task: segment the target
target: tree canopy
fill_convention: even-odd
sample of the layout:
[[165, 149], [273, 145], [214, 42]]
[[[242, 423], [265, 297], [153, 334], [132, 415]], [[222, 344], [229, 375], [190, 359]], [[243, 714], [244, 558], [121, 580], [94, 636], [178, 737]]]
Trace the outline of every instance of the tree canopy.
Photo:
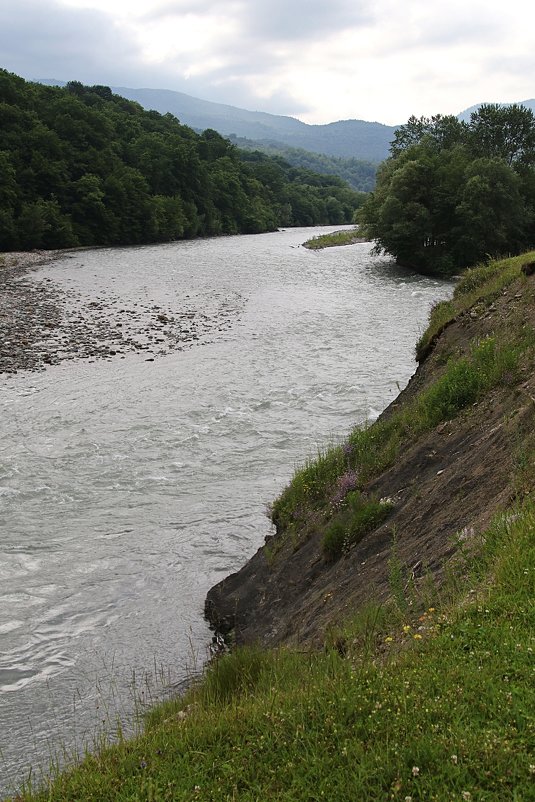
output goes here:
[[382, 165], [378, 173], [376, 190], [370, 194], [357, 215], [377, 244], [377, 249], [395, 257], [399, 264], [412, 267], [423, 272], [449, 274], [489, 257], [518, 253], [534, 245], [535, 235], [535, 118], [531, 110], [521, 106], [503, 106], [488, 104], [473, 113], [469, 123], [460, 122], [454, 117], [412, 118], [396, 131], [389, 158]]
[[109, 86], [85, 86], [76, 80], [61, 88], [26, 82], [21, 78], [0, 69], [0, 250], [64, 247], [80, 245], [120, 245], [173, 240], [198, 236], [269, 231], [281, 226], [350, 223], [364, 196], [352, 190], [340, 178], [293, 167], [282, 159], [259, 153], [242, 152], [211, 128], [199, 135], [169, 114], [143, 110], [140, 105], [113, 94]]

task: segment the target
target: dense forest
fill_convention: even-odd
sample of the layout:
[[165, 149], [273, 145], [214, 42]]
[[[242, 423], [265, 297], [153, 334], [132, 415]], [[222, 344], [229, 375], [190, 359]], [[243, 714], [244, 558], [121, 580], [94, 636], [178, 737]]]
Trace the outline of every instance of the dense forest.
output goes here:
[[370, 192], [375, 186], [375, 178], [378, 165], [375, 163], [354, 158], [344, 158], [308, 151], [302, 148], [286, 146], [280, 143], [267, 144], [230, 134], [227, 138], [241, 150], [258, 150], [268, 155], [280, 158], [295, 167], [301, 167], [322, 174], [339, 176], [354, 189], [361, 192]]
[[338, 177], [321, 175], [260, 153], [242, 152], [212, 129], [198, 134], [169, 114], [143, 110], [140, 105], [113, 94], [108, 86], [87, 87], [76, 81], [59, 88], [30, 82], [0, 69], [0, 250], [66, 247], [81, 245], [117, 245], [164, 241], [208, 235], [261, 232], [292, 225], [340, 224], [350, 222], [363, 197]]
[[535, 117], [530, 109], [518, 105], [506, 106], [487, 104], [472, 113], [468, 123], [451, 116], [411, 119], [396, 131], [389, 157], [378, 170], [376, 190], [370, 194], [357, 216], [371, 238], [377, 240], [377, 250], [393, 255], [399, 263], [424, 272], [450, 275], [468, 266], [495, 256], [514, 255], [535, 246]]

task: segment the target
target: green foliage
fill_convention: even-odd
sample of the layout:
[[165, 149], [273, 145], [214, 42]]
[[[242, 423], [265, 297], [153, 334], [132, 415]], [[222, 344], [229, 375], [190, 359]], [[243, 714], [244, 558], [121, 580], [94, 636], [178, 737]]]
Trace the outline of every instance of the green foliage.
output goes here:
[[358, 494], [349, 494], [354, 498], [348, 498], [344, 509], [334, 516], [326, 528], [322, 543], [323, 553], [327, 561], [334, 561], [356, 544], [368, 533], [380, 525], [387, 517], [393, 506], [391, 503], [374, 500], [365, 500]]
[[351, 158], [342, 158], [321, 153], [314, 153], [300, 148], [274, 144], [262, 143], [233, 135], [229, 135], [230, 141], [242, 150], [260, 151], [270, 156], [279, 157], [292, 166], [309, 170], [321, 174], [338, 176], [353, 189], [364, 194], [374, 189], [377, 164], [372, 162]]
[[306, 241], [303, 246], [311, 250], [317, 250], [329, 247], [335, 247], [354, 244], [362, 239], [359, 234], [358, 228], [349, 230], [339, 231], [313, 237], [312, 239]]
[[198, 692], [200, 698], [204, 704], [225, 704], [241, 695], [253, 693], [259, 681], [262, 674], [266, 674], [268, 666], [263, 653], [258, 647], [250, 647], [237, 650], [231, 654], [222, 656], [210, 664]]
[[320, 175], [261, 154], [240, 153], [230, 142], [209, 128], [200, 136], [171, 116], [143, 110], [138, 104], [114, 95], [108, 87], [69, 82], [65, 88], [28, 83], [5, 71], [0, 71], [0, 114], [2, 121], [2, 140], [0, 154], [0, 250], [100, 245], [138, 244], [217, 234], [255, 233], [289, 225], [350, 223], [362, 196], [352, 190], [339, 177]]
[[391, 148], [391, 155], [378, 172], [376, 188], [356, 216], [377, 243], [377, 250], [392, 254], [399, 263], [427, 273], [450, 275], [476, 262], [503, 255], [519, 253], [534, 244], [535, 172], [535, 119], [531, 110], [521, 107], [482, 106], [467, 125], [449, 117], [413, 118], [398, 130]]
[[432, 309], [428, 326], [418, 341], [416, 348], [416, 358], [420, 361], [425, 357], [428, 348], [434, 338], [452, 321], [460, 314], [479, 302], [483, 303], [487, 306], [491, 304], [511, 282], [520, 277], [522, 265], [535, 259], [535, 252], [528, 253], [505, 260], [494, 261], [476, 266], [465, 271], [455, 288], [452, 300], [441, 302]]

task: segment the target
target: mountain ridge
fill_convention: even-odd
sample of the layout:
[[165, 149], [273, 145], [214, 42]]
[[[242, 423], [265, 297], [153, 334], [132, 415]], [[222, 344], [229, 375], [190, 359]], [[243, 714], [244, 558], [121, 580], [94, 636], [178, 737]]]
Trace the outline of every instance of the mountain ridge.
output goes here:
[[[302, 149], [312, 152], [340, 158], [353, 158], [378, 164], [388, 157], [391, 143], [397, 126], [391, 126], [375, 121], [367, 121], [355, 118], [339, 120], [324, 124], [308, 124], [294, 117], [244, 109], [235, 106], [209, 101], [173, 90], [123, 87], [111, 87], [112, 92], [139, 103], [144, 109], [173, 114], [184, 124], [199, 130], [214, 129], [224, 136], [244, 137], [265, 146], [283, 146]], [[478, 103], [465, 109], [456, 116], [461, 120], [468, 121], [471, 114], [484, 104]], [[55, 79], [37, 79], [39, 83], [64, 86], [66, 82]], [[535, 98], [516, 102], [535, 111]], [[513, 104], [499, 103], [505, 106]]]
[[[225, 136], [233, 135], [254, 140], [266, 145], [284, 145], [342, 158], [352, 158], [379, 163], [387, 157], [390, 144], [394, 136], [395, 126], [388, 126], [381, 123], [361, 120], [342, 120], [320, 125], [310, 125], [290, 116], [276, 115], [260, 111], [252, 111], [225, 104], [211, 102], [172, 90], [112, 86], [112, 92], [139, 103], [144, 109], [173, 114], [184, 124], [200, 130], [212, 128]], [[55, 79], [37, 79], [40, 84], [64, 86], [66, 82]]]

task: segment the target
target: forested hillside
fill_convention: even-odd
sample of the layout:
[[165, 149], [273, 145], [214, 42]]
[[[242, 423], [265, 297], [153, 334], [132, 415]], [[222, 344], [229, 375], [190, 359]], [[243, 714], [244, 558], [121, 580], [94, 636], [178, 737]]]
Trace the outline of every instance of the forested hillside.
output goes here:
[[483, 105], [472, 114], [469, 124], [451, 116], [411, 119], [397, 130], [391, 148], [391, 154], [378, 171], [376, 190], [369, 196], [359, 214], [369, 236], [377, 241], [378, 249], [390, 254], [401, 264], [424, 272], [450, 274], [490, 257], [517, 254], [535, 245], [535, 118], [531, 110], [522, 106]]
[[184, 93], [160, 89], [116, 87], [112, 90], [122, 96], [138, 102], [146, 109], [155, 109], [163, 113], [170, 112], [184, 123], [201, 130], [212, 128], [225, 136], [234, 135], [251, 139], [262, 145], [288, 146], [337, 157], [362, 159], [378, 163], [387, 157], [389, 144], [396, 128], [376, 122], [371, 122], [360, 119], [340, 120], [326, 124], [312, 125], [292, 117], [242, 109], [226, 104], [215, 103], [190, 96]]
[[349, 222], [363, 197], [349, 188], [340, 178], [318, 175], [261, 154], [242, 153], [212, 129], [199, 135], [170, 115], [145, 110], [138, 104], [113, 94], [109, 86], [86, 87], [76, 81], [60, 87], [31, 83], [5, 71], [0, 72], [0, 250], [65, 247], [81, 245], [112, 245], [133, 244], [230, 233], [255, 233], [293, 225], [338, 224]]
[[337, 157], [279, 144], [265, 144], [249, 139], [231, 134], [227, 137], [234, 145], [243, 150], [258, 150], [268, 155], [278, 157], [295, 167], [300, 167], [327, 175], [337, 175], [357, 191], [368, 192], [374, 188], [378, 164], [354, 158], [345, 158]]

